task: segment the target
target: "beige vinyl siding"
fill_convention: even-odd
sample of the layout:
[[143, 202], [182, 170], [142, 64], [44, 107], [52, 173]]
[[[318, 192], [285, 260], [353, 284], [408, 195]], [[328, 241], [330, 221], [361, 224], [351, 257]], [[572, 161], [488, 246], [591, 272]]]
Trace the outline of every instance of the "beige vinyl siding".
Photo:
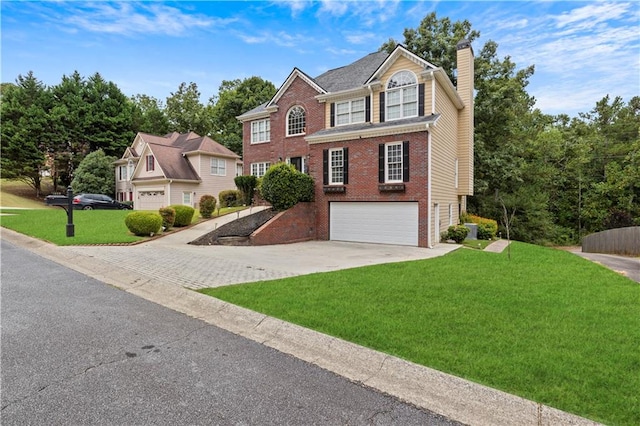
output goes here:
[[436, 235], [439, 236], [441, 232], [446, 231], [449, 225], [449, 204], [454, 204], [453, 213], [453, 223], [458, 224], [458, 207], [459, 201], [455, 184], [455, 163], [458, 153], [457, 145], [458, 111], [440, 85], [436, 81], [436, 112], [441, 114], [437, 123], [432, 129], [432, 203], [440, 205], [439, 213], [441, 226]]
[[[234, 181], [236, 174], [236, 158], [215, 157], [206, 155], [198, 155], [196, 156], [190, 156], [189, 160], [201, 179], [201, 183], [196, 188], [197, 195], [193, 203], [198, 203], [201, 195], [213, 195], [218, 202], [219, 193], [224, 190], [233, 190], [237, 189]], [[211, 175], [211, 158], [215, 158], [224, 159], [226, 163], [226, 176]]]
[[198, 209], [198, 202], [200, 197], [207, 192], [201, 192], [202, 190], [197, 184], [181, 182], [174, 182], [170, 184], [169, 205], [183, 205], [183, 192], [191, 192], [192, 194], [193, 207]]
[[[384, 92], [387, 84], [392, 75], [399, 71], [405, 70], [413, 72], [416, 76], [419, 84], [422, 83], [426, 83], [421, 77], [421, 75], [423, 68], [401, 55], [389, 68], [385, 73], [380, 76], [381, 86], [374, 90], [371, 109], [372, 115], [372, 123], [380, 123], [380, 92]], [[425, 98], [425, 114], [427, 114], [427, 110], [430, 109], [431, 98]], [[425, 84], [425, 96], [427, 91], [427, 84]], [[427, 102], [429, 103], [429, 107], [427, 107]]]

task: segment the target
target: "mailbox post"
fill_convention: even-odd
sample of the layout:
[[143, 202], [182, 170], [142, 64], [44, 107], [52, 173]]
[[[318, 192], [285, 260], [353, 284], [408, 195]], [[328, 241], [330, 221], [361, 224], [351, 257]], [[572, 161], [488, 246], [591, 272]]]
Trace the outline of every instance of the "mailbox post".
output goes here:
[[74, 237], [73, 211], [73, 191], [71, 186], [68, 186], [67, 191], [67, 215], [68, 221], [66, 227], [66, 237]]

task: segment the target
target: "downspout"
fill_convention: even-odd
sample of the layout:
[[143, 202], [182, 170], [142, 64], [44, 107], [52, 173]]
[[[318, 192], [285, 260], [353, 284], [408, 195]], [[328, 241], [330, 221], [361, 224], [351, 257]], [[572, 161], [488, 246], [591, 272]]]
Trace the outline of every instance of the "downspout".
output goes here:
[[170, 206], [171, 204], [171, 185], [173, 181], [174, 180], [170, 179], [168, 184], [167, 187], [167, 195], [168, 197], [167, 202], [168, 200], [167, 206]]
[[431, 71], [431, 93], [432, 97], [431, 108], [431, 114], [435, 114], [436, 104], [435, 94], [436, 92], [435, 75], [434, 71]]
[[427, 136], [427, 165], [428, 169], [427, 176], [427, 227], [428, 231], [427, 238], [427, 245], [429, 248], [433, 248], [432, 223], [432, 184], [431, 186], [432, 178], [431, 152], [432, 146], [430, 124], [428, 123], [426, 124]]

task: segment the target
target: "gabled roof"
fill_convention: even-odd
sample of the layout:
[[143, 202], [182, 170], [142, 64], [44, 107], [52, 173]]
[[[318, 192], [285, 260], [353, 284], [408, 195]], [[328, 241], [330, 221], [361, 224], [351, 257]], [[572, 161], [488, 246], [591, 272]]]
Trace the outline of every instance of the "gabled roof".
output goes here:
[[[163, 136], [159, 136], [143, 133], [138, 133], [133, 143], [134, 144], [139, 140], [143, 141], [154, 156], [158, 165], [167, 179], [175, 179], [200, 181], [200, 178], [188, 159], [186, 157], [193, 154], [208, 155], [238, 159], [241, 157], [229, 149], [206, 136], [200, 136], [193, 132], [182, 134], [175, 132]], [[137, 153], [131, 145], [125, 153], [130, 152], [137, 157], [144, 152]]]
[[395, 48], [379, 66], [376, 70], [374, 70], [368, 79], [362, 84], [368, 84], [378, 80], [380, 76], [386, 72], [397, 60], [398, 58], [402, 56], [427, 70], [435, 70], [437, 67], [425, 60], [414, 54], [401, 45], [397, 45]]
[[280, 98], [287, 90], [292, 83], [296, 78], [300, 78], [308, 84], [319, 93], [326, 93], [326, 91], [314, 81], [314, 79], [310, 77], [296, 67], [295, 67], [287, 78], [283, 84], [278, 90], [272, 99], [267, 103], [266, 107], [277, 104], [277, 102]]
[[165, 178], [170, 179], [192, 180], [198, 181], [201, 179], [191, 165], [191, 163], [182, 156], [182, 148], [168, 145], [149, 143], [148, 146], [158, 164], [164, 173]]
[[336, 92], [362, 87], [389, 56], [387, 52], [383, 51], [379, 51], [370, 54], [348, 65], [328, 71], [315, 78], [315, 81], [328, 92]]

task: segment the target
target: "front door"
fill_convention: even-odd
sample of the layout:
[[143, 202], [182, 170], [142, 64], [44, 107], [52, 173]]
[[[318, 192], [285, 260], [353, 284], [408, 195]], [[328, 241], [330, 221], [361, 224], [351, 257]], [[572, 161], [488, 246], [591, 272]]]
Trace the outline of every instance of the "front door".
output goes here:
[[291, 157], [289, 160], [290, 164], [294, 165], [294, 166], [298, 171], [303, 172], [304, 172], [303, 167], [303, 161], [302, 157]]

